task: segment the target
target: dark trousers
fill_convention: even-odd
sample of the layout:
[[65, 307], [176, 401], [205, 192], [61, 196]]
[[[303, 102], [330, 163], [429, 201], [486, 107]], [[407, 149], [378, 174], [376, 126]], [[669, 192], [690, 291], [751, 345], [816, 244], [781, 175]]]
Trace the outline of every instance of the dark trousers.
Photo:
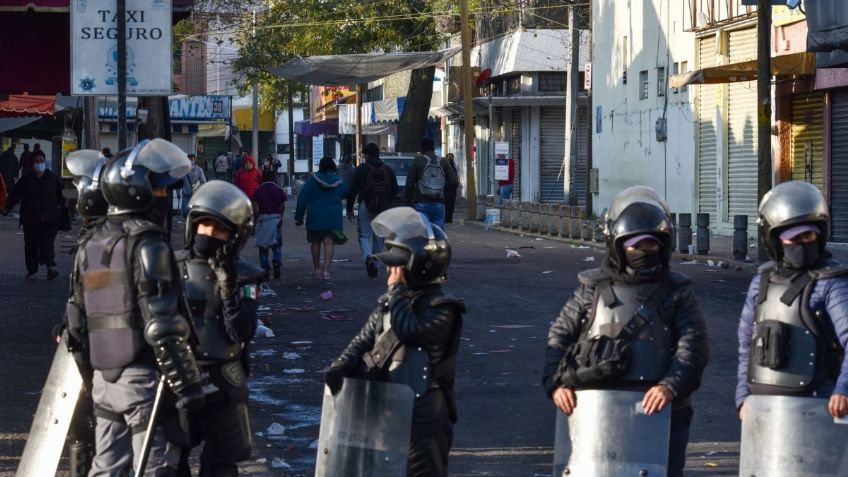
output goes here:
[[407, 476], [412, 477], [448, 477], [448, 456], [452, 445], [453, 435], [453, 425], [450, 419], [445, 393], [438, 389], [428, 391], [426, 395], [416, 400], [414, 408]]
[[27, 270], [29, 274], [37, 273], [40, 263], [51, 268], [55, 266], [55, 255], [54, 244], [58, 229], [58, 223], [28, 222], [23, 222], [23, 227], [25, 247], [25, 261]]
[[444, 201], [445, 205], [445, 223], [452, 223], [452, 220], [454, 212], [457, 193], [457, 188], [446, 188], [445, 191]]
[[686, 458], [686, 448], [688, 444], [691, 423], [693, 416], [693, 409], [691, 405], [687, 405], [677, 409], [673, 409], [671, 414], [669, 452], [668, 467], [668, 477], [683, 477], [683, 470], [685, 466]]

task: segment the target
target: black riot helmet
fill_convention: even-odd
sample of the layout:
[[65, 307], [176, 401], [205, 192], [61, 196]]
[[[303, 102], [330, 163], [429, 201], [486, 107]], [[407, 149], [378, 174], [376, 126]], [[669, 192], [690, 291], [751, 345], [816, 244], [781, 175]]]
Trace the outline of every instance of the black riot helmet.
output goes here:
[[781, 232], [796, 225], [807, 224], [816, 225], [820, 232], [818, 241], [820, 254], [824, 252], [827, 238], [829, 234], [829, 220], [830, 216], [828, 205], [824, 197], [817, 187], [810, 183], [803, 181], [789, 181], [777, 185], [764, 196], [760, 204], [758, 212], [758, 225], [761, 227], [768, 255], [772, 260], [779, 261], [783, 258], [783, 249], [782, 242], [779, 237]]
[[405, 266], [407, 283], [410, 288], [419, 289], [429, 285], [442, 283], [447, 280], [451, 256], [451, 248], [446, 235], [441, 228], [430, 223], [426, 217], [410, 207], [400, 207], [390, 209], [378, 215], [372, 222], [371, 227], [377, 235], [384, 238], [387, 250], [374, 256], [388, 266]]
[[101, 181], [101, 187], [105, 198], [109, 205], [109, 215], [148, 211], [154, 204], [153, 189], [157, 187], [168, 187], [174, 185], [186, 175], [191, 168], [191, 164], [186, 155], [179, 147], [165, 140], [157, 138], [152, 140], [144, 140], [134, 147], [120, 152], [106, 166]]
[[198, 222], [205, 219], [211, 219], [219, 223], [231, 232], [230, 242], [235, 245], [235, 250], [239, 251], [244, 245], [249, 235], [249, 231], [253, 226], [253, 211], [251, 201], [244, 192], [236, 186], [224, 181], [214, 180], [206, 183], [196, 190], [189, 202], [185, 233], [185, 248], [191, 248], [194, 242]]
[[78, 193], [78, 203], [77, 207], [82, 217], [89, 219], [94, 219], [106, 216], [108, 208], [108, 204], [103, 195], [100, 185], [100, 177], [108, 159], [96, 150], [79, 150], [68, 153], [65, 163], [70, 173], [74, 176], [73, 181]]
[[673, 227], [669, 217], [669, 210], [667, 204], [652, 188], [645, 186], [635, 186], [624, 190], [614, 198], [604, 219], [604, 233], [609, 254], [612, 264], [621, 271], [626, 266], [626, 258], [623, 244], [629, 238], [645, 234], [655, 237], [662, 245], [661, 257], [663, 266], [668, 265], [671, 255], [671, 244]]

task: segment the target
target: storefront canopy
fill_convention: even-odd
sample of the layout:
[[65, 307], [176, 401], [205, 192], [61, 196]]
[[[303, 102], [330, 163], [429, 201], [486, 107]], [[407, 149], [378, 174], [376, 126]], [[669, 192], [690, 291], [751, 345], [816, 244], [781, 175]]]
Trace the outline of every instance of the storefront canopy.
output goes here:
[[19, 128], [36, 121], [42, 117], [39, 116], [26, 116], [22, 117], [0, 117], [0, 133], [2, 133]]
[[299, 135], [308, 136], [331, 135], [335, 135], [339, 134], [339, 124], [337, 119], [333, 119], [314, 123], [309, 120], [295, 122], [295, 133]]
[[8, 100], [4, 101], [0, 101], [0, 117], [17, 117], [37, 115], [53, 115], [57, 111], [56, 100], [56, 96], [26, 95], [10, 95]]
[[435, 52], [414, 52], [315, 56], [297, 58], [269, 71], [274, 75], [304, 84], [315, 85], [351, 85], [364, 84], [403, 71], [436, 65], [459, 52], [461, 48], [454, 48]]
[[[720, 84], [755, 80], [757, 76], [757, 67], [758, 63], [755, 59], [748, 61], [723, 65], [701, 69], [679, 75], [670, 76], [669, 86], [677, 88], [692, 84]], [[814, 75], [816, 68], [815, 54], [803, 52], [773, 57], [771, 61], [771, 68], [773, 76], [790, 75]]]

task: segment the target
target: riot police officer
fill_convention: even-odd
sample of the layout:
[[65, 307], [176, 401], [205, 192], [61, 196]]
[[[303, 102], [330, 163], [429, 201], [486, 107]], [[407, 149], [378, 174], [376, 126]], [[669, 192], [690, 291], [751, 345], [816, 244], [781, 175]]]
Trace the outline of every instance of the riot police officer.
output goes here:
[[453, 437], [453, 425], [457, 419], [454, 389], [456, 356], [461, 330], [461, 321], [465, 308], [461, 301], [446, 294], [440, 285], [446, 281], [451, 255], [450, 245], [444, 232], [412, 208], [400, 207], [383, 212], [373, 220], [372, 227], [379, 237], [384, 237], [387, 251], [374, 256], [388, 267], [388, 292], [382, 296], [360, 332], [326, 371], [325, 381], [333, 394], [341, 389], [344, 376], [407, 384], [415, 394], [407, 476], [413, 477], [438, 477], [447, 475], [448, 457]]
[[[742, 468], [771, 475], [784, 471], [794, 475], [804, 475], [828, 465], [838, 476], [848, 472], [845, 462], [829, 464], [818, 461], [805, 446], [817, 451], [834, 442], [840, 442], [840, 448], [824, 453], [840, 456], [847, 451], [844, 426], [834, 426], [832, 420], [848, 415], [848, 360], [843, 353], [848, 341], [848, 269], [833, 261], [826, 247], [830, 220], [828, 203], [815, 185], [801, 181], [790, 181], [775, 186], [763, 199], [759, 207], [759, 222], [770, 262], [762, 266], [750, 284], [738, 329], [739, 338], [736, 402], [743, 423]], [[761, 438], [749, 440], [747, 430], [778, 421], [769, 418], [749, 419], [749, 414], [785, 413], [779, 421], [792, 427], [796, 440], [785, 439], [775, 444], [782, 454], [800, 452], [805, 458], [798, 461], [786, 458], [790, 464], [782, 469], [770, 469], [769, 462], [757, 457], [762, 451]], [[759, 433], [784, 436], [785, 429], [767, 430], [760, 429]], [[811, 412], [797, 413], [791, 408], [813, 405]], [[816, 417], [819, 408], [827, 414]], [[817, 467], [802, 467], [800, 461]], [[765, 402], [773, 403], [768, 406], [759, 405]]]
[[670, 270], [672, 227], [665, 202], [649, 187], [637, 186], [626, 189], [615, 197], [606, 216], [605, 229], [607, 252], [601, 268], [582, 271], [578, 276], [580, 285], [565, 305], [549, 332], [543, 381], [547, 394], [565, 415], [571, 415], [579, 404], [575, 391], [589, 389], [642, 391], [641, 408], [651, 416], [671, 404], [670, 445], [667, 470], [669, 476], [682, 476], [690, 425], [693, 413], [689, 396], [699, 387], [701, 376], [709, 358], [706, 327], [688, 277]]
[[[160, 225], [169, 199], [169, 188], [185, 175], [190, 165], [181, 149], [166, 141], [154, 138], [122, 152], [106, 164], [101, 176], [101, 190], [109, 207], [106, 220], [96, 226], [80, 243], [72, 276], [72, 295], [67, 306], [68, 331], [72, 338], [85, 346], [87, 363], [93, 370], [92, 394], [96, 419], [95, 440], [96, 451], [90, 476], [122, 475], [138, 463], [145, 433], [151, 421], [159, 373], [177, 398], [176, 407], [190, 409], [202, 406], [204, 398], [200, 373], [191, 349], [191, 327], [185, 316], [178, 273], [170, 246]], [[157, 425], [154, 429], [146, 475], [163, 475], [176, 468], [178, 449], [166, 443], [163, 427]]]
[[198, 332], [198, 342], [195, 353], [204, 377], [205, 406], [190, 416], [193, 442], [206, 441], [201, 457], [200, 476], [238, 476], [237, 463], [250, 457], [251, 439], [247, 404], [248, 346], [256, 330], [257, 287], [265, 272], [256, 266], [240, 260], [238, 255], [250, 234], [253, 223], [253, 213], [250, 200], [238, 187], [223, 181], [210, 181], [199, 188], [193, 195], [188, 205], [185, 236], [185, 249], [176, 254], [192, 319]]

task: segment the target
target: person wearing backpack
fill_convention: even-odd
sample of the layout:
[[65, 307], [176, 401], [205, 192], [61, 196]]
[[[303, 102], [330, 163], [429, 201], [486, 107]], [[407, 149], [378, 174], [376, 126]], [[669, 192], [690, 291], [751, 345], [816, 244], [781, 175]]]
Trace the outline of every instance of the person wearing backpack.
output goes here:
[[358, 207], [357, 230], [362, 257], [369, 277], [375, 278], [379, 270], [378, 261], [372, 257], [383, 250], [383, 239], [376, 235], [371, 226], [372, 219], [382, 212], [392, 207], [394, 199], [398, 192], [398, 184], [394, 171], [380, 159], [380, 149], [375, 143], [369, 143], [362, 149], [365, 161], [355, 169], [351, 186], [347, 198], [347, 216], [350, 221], [354, 218], [353, 208], [356, 203]]
[[406, 189], [407, 200], [418, 211], [422, 213], [435, 225], [444, 228], [445, 220], [445, 189], [455, 189], [459, 183], [457, 175], [446, 159], [438, 159], [435, 153], [433, 138], [426, 137], [421, 139], [419, 147], [421, 154], [414, 159], [407, 176]]

